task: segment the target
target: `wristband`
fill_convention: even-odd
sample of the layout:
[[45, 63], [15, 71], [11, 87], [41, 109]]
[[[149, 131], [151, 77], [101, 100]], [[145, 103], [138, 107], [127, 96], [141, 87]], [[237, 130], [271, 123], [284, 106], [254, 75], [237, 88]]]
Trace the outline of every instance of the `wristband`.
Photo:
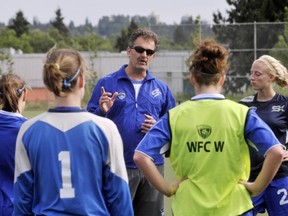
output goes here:
[[174, 195], [175, 193], [175, 191], [174, 184], [170, 184], [170, 196]]

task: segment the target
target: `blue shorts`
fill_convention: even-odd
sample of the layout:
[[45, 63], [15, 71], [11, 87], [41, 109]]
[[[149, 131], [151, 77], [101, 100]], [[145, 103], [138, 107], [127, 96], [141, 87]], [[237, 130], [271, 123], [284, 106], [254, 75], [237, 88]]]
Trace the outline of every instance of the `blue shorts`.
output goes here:
[[265, 190], [265, 191], [255, 197], [252, 197], [252, 199], [254, 207], [254, 215], [256, 215], [259, 213], [264, 213], [266, 209], [267, 213], [268, 211], [269, 216], [287, 216], [288, 214], [288, 176], [286, 177], [280, 178], [272, 181], [269, 185]]

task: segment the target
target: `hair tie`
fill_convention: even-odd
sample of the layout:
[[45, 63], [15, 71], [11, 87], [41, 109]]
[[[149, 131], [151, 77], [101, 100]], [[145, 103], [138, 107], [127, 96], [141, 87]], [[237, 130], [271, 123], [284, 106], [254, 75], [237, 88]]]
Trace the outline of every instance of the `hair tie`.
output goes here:
[[21, 94], [25, 88], [27, 86], [23, 85], [22, 87], [16, 90], [17, 95], [21, 95]]
[[63, 81], [63, 88], [65, 89], [71, 87], [71, 83], [68, 81], [67, 81], [66, 77]]
[[71, 79], [67, 80], [67, 78], [63, 79], [63, 88], [65, 89], [71, 87], [71, 82], [76, 79], [80, 72], [80, 65], [77, 71], [73, 77]]
[[59, 70], [60, 70], [60, 65], [57, 63], [55, 63], [55, 67]]

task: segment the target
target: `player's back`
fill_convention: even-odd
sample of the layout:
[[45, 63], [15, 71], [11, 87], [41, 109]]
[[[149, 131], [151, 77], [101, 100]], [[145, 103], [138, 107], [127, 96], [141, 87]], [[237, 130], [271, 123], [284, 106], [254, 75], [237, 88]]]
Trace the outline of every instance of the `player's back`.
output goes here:
[[[30, 190], [34, 191], [32, 208], [34, 213], [52, 215], [108, 215], [107, 203], [111, 201], [109, 199], [109, 189], [105, 190], [110, 185], [105, 182], [105, 178], [109, 177], [113, 182], [114, 178], [120, 187], [119, 190], [124, 190], [127, 184], [127, 176], [121, 174], [126, 172], [114, 173], [110, 166], [111, 161], [110, 154], [114, 147], [110, 145], [111, 136], [116, 128], [110, 120], [99, 117], [83, 111], [75, 112], [54, 112], [52, 111], [35, 118], [28, 122], [20, 133], [21, 142], [17, 148], [23, 148], [22, 154], [16, 157], [24, 161], [22, 168], [16, 171], [15, 186], [21, 191], [16, 191], [20, 196], [16, 198], [17, 202], [22, 203], [16, 209], [28, 208], [23, 206], [23, 199], [27, 198], [26, 190]], [[29, 181], [28, 175], [33, 177], [33, 188], [22, 188], [24, 180]], [[118, 145], [122, 146], [121, 139]], [[22, 186], [18, 185], [19, 179]]]

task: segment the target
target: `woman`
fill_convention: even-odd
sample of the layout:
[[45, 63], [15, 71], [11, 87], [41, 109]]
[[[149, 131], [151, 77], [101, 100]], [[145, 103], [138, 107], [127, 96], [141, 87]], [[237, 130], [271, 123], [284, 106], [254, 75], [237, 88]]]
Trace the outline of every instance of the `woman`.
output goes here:
[[[224, 47], [208, 39], [200, 43], [194, 53], [189, 59], [188, 64], [191, 75], [190, 80], [197, 94], [191, 100], [181, 104], [173, 109], [152, 127], [135, 150], [134, 159], [139, 168], [153, 185], [161, 192], [168, 196], [175, 195], [172, 204], [173, 215], [190, 216], [204, 215], [209, 216], [221, 216], [252, 215], [252, 203], [249, 195], [255, 196], [265, 189], [274, 176], [283, 158], [284, 152], [283, 147], [266, 124], [253, 111], [242, 105], [226, 99], [220, 92], [225, 80], [225, 76], [228, 66], [227, 60], [228, 52]], [[254, 182], [247, 182], [249, 174], [249, 150], [247, 140], [251, 141], [258, 148], [260, 153], [266, 156], [263, 168]], [[168, 150], [172, 167], [178, 180], [170, 185], [157, 170], [153, 162], [154, 156]]]
[[27, 119], [21, 115], [25, 107], [27, 96], [27, 91], [28, 87], [23, 80], [18, 75], [10, 73], [2, 74], [0, 81], [0, 105], [2, 106], [2, 110], [0, 110], [0, 135], [1, 139], [0, 146], [0, 215], [4, 215], [7, 216], [12, 215], [13, 209], [13, 202], [14, 198], [13, 191], [14, 171], [15, 165], [15, 152], [16, 138], [19, 130], [21, 126]]
[[16, 145], [15, 199], [15, 215], [120, 215], [133, 215], [132, 205], [129, 191], [127, 175], [124, 162], [122, 141], [116, 126], [111, 120], [91, 114], [81, 108], [81, 101], [84, 95], [86, 64], [81, 54], [75, 50], [65, 49], [52, 49], [47, 55], [44, 65], [43, 80], [48, 89], [55, 94], [55, 107], [42, 114], [27, 121], [21, 128]]
[[[286, 68], [278, 60], [271, 56], [268, 55], [264, 55], [254, 61], [251, 68], [250, 78], [252, 87], [257, 93], [252, 96], [248, 96], [239, 102], [253, 108], [256, 112], [270, 127], [281, 143], [287, 146], [288, 128], [288, 97], [285, 96], [278, 93], [274, 90], [274, 84], [275, 84], [281, 87], [288, 87], [288, 73]], [[270, 216], [288, 216], [288, 200], [286, 196], [288, 192], [288, 162], [283, 162], [280, 167], [276, 175], [265, 191], [256, 197], [252, 198], [254, 206], [254, 215], [267, 211]], [[264, 159], [254, 148], [250, 148], [251, 158], [251, 172], [249, 181], [254, 181], [261, 169]]]

